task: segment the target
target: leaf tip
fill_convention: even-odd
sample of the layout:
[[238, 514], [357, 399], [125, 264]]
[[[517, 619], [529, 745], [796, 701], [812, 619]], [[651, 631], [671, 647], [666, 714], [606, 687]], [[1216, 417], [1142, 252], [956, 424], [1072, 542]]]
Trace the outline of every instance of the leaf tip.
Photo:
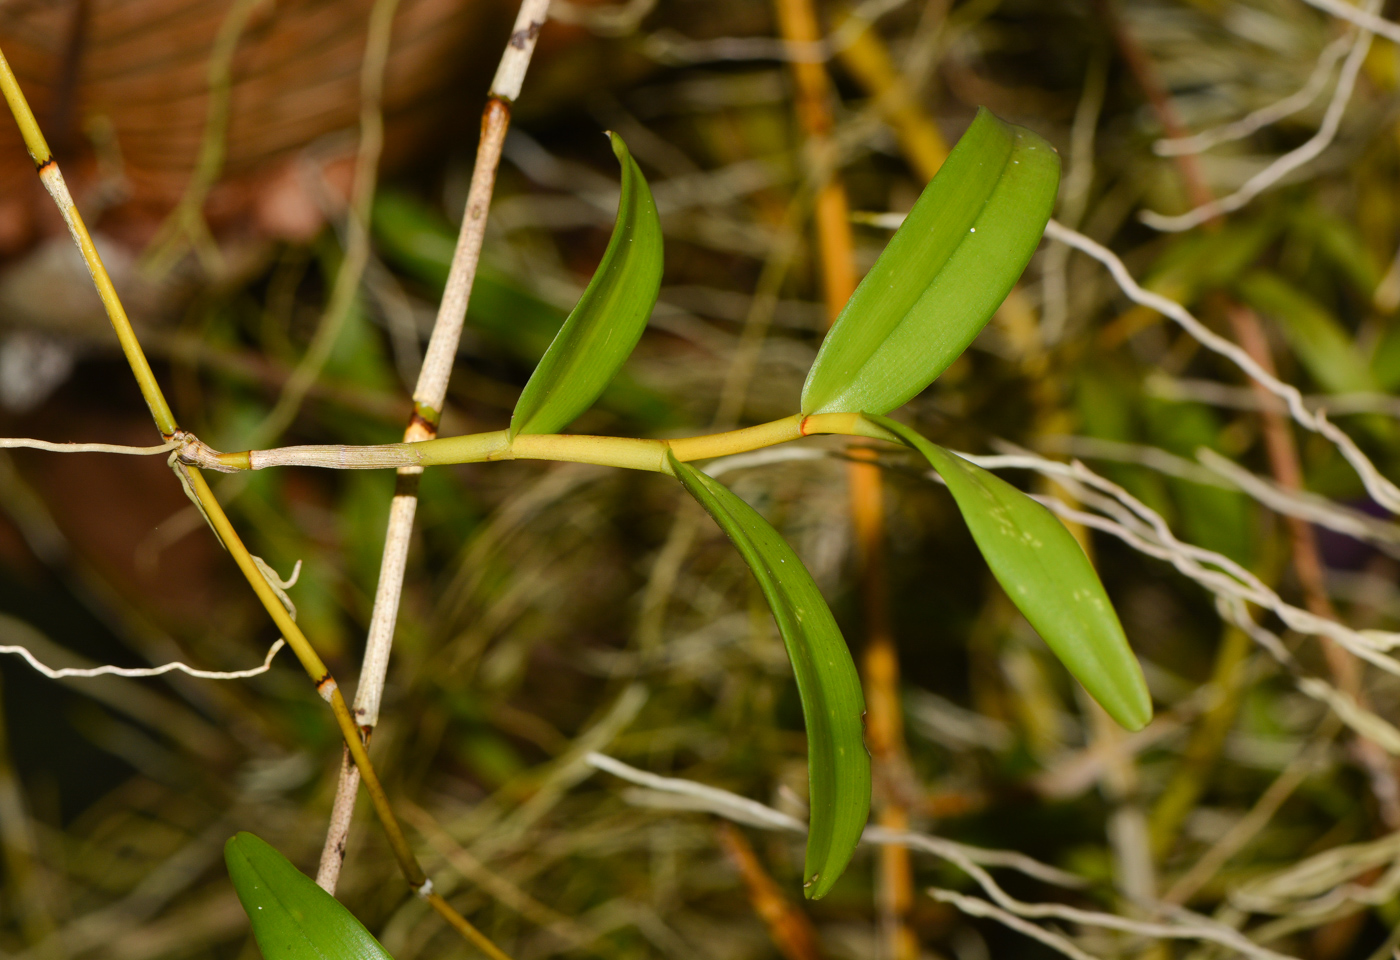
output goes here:
[[1130, 732], [1137, 732], [1146, 727], [1153, 718], [1153, 709], [1149, 692], [1139, 672], [1139, 683], [1134, 684], [1130, 692], [1111, 708], [1105, 704], [1105, 708], [1115, 721]]
[[620, 135], [613, 130], [604, 131], [604, 135], [609, 139], [614, 153], [617, 158], [625, 167], [627, 159], [630, 157], [630, 153], [624, 141]]
[[247, 847], [250, 841], [258, 841], [257, 836], [245, 831], [240, 831], [228, 839], [225, 845], [224, 852], [226, 863], [232, 866], [235, 858], [247, 862]]

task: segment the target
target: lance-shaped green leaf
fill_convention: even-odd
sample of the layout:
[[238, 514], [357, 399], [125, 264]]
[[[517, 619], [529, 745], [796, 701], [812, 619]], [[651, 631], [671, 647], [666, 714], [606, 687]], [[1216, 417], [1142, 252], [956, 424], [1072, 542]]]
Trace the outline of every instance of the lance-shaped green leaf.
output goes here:
[[622, 166], [622, 184], [618, 213], [610, 243], [589, 285], [538, 364], [516, 404], [510, 427], [511, 435], [557, 433], [589, 408], [611, 381], [638, 343], [658, 295], [662, 270], [663, 240], [654, 202], [643, 175], [620, 137], [611, 133], [612, 147]]
[[871, 796], [870, 759], [863, 740], [864, 701], [861, 686], [848, 648], [821, 593], [796, 554], [776, 530], [734, 493], [696, 468], [671, 458], [673, 472], [728, 535], [752, 570], [770, 606], [792, 664], [805, 719], [808, 744], [809, 830], [804, 871], [804, 888], [807, 898], [818, 899], [829, 891], [847, 865], [866, 824]]
[[251, 922], [256, 940], [265, 958], [280, 960], [392, 960], [391, 956], [344, 906], [300, 871], [267, 843], [250, 833], [240, 832], [225, 845], [225, 860], [234, 888]]
[[1069, 670], [1114, 719], [1130, 730], [1142, 729], [1152, 717], [1151, 701], [1141, 669], [1131, 650], [1115, 612], [1090, 561], [1068, 530], [1048, 509], [999, 478], [931, 442], [909, 428], [885, 417], [867, 414], [867, 418], [922, 454], [945, 482], [991, 570], [1014, 603]]
[[802, 392], [802, 413], [888, 412], [918, 394], [967, 348], [1006, 297], [1038, 245], [1055, 200], [1059, 175], [1059, 157], [1051, 146], [1031, 131], [1004, 123], [983, 108], [958, 143], [832, 326], [810, 371]]

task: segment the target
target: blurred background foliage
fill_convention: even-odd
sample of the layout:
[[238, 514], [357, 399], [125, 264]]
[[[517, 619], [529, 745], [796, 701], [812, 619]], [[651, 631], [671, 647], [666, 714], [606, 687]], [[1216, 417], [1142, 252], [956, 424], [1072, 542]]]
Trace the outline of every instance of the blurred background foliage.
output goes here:
[[[718, 785], [801, 816], [806, 793], [801, 713], [779, 638], [740, 558], [665, 478], [581, 466], [517, 462], [432, 469], [425, 476], [395, 656], [373, 755], [441, 890], [512, 956], [759, 958], [778, 954], [754, 879], [767, 873], [815, 931], [805, 956], [881, 957], [874, 857], [864, 851], [826, 901], [800, 905], [801, 842], [645, 803], [580, 760], [592, 748], [648, 770]], [[999, 591], [947, 497], [903, 458], [887, 462], [888, 598], [902, 674], [908, 765], [877, 788], [901, 796], [917, 830], [1030, 854], [1089, 879], [1079, 894], [1008, 876], [1011, 893], [1140, 915], [1144, 899], [1176, 896], [1286, 954], [1323, 960], [1390, 956], [1400, 912], [1391, 756], [1376, 763], [1274, 659], [1220, 619], [1208, 592], [1115, 539], [1081, 530], [1145, 666], [1161, 719], [1130, 741], [1104, 724]], [[1307, 393], [1371, 397], [1336, 417], [1389, 477], [1398, 469], [1400, 305], [1400, 58], [1388, 41], [1372, 45], [1334, 141], [1318, 158], [1229, 217], [1178, 235], [1148, 229], [1137, 212], [1181, 213], [1206, 192], [1224, 196], [1319, 129], [1332, 83], [1302, 110], [1240, 140], [1180, 159], [1153, 152], [1158, 137], [1227, 123], [1301, 90], [1344, 27], [1297, 0], [894, 0], [861, 9], [875, 26], [831, 35], [837, 166], [855, 212], [858, 268], [868, 267], [890, 235], [871, 214], [905, 211], [980, 104], [1051, 139], [1066, 161], [1058, 219], [1116, 250], [1143, 285], [1182, 302], [1227, 336], [1241, 309], [1261, 324], [1281, 376]], [[668, 245], [661, 301], [627, 370], [575, 432], [664, 436], [708, 431], [723, 394], [743, 424], [790, 415], [826, 321], [809, 209], [815, 176], [772, 6], [736, 0], [634, 0], [615, 6], [557, 3], [514, 116], [443, 433], [501, 429], [527, 376], [604, 251], [617, 197], [617, 171], [602, 130], [621, 132], [653, 185]], [[31, 0], [0, 6], [0, 38], [50, 132], [184, 425], [220, 450], [246, 449], [314, 336], [340, 261], [367, 2]], [[313, 873], [340, 759], [336, 726], [286, 655], [251, 681], [46, 680], [12, 657], [0, 662], [5, 722], [0, 748], [0, 952], [33, 958], [257, 957], [218, 855], [229, 834], [251, 829]], [[1317, 601], [1297, 572], [1298, 537], [1279, 516], [1197, 464], [1200, 447], [1269, 475], [1268, 422], [1242, 375], [1149, 310], [1129, 304], [1099, 264], [1048, 244], [976, 345], [901, 416], [951, 448], [1080, 457], [1164, 516], [1181, 539], [1230, 556], [1301, 606]], [[161, 461], [17, 451], [0, 459], [0, 643], [24, 644], [49, 664], [190, 662], [218, 670], [254, 665], [275, 634]], [[397, 440], [462, 213], [485, 85], [515, 10], [502, 0], [402, 0], [386, 80], [386, 141], [362, 293], [281, 444]], [[146, 412], [8, 121], [0, 161], [0, 432], [48, 439], [152, 443]], [[218, 489], [254, 550], [284, 573], [300, 560], [299, 621], [342, 681], [353, 681], [373, 595], [393, 476], [290, 469], [222, 478]], [[858, 652], [862, 630], [840, 442], [808, 441], [833, 456], [729, 470], [724, 480], [783, 530], [814, 573]], [[467, 948], [408, 893], [366, 809], [354, 832], [339, 895], [400, 959], [467, 956]], [[1395, 550], [1315, 530], [1325, 601], [1354, 628], [1395, 629], [1400, 613]], [[1050, 956], [1045, 945], [918, 893], [906, 921], [925, 957]], [[209, 228], [172, 241], [164, 224], [198, 168], [212, 91], [228, 95], [227, 151], [200, 203]], [[1305, 489], [1381, 517], [1335, 449], [1305, 433], [1295, 441]], [[1094, 956], [1211, 957], [1230, 949], [1065, 927]], [[1400, 723], [1397, 678], [1367, 667], [1358, 690], [1378, 716]], [[943, 861], [916, 854], [913, 888], [971, 886]], [[1329, 675], [1318, 639], [1282, 633], [1299, 671]], [[251, 18], [219, 74], [217, 36], [235, 11]], [[1332, 850], [1315, 884], [1282, 871]], [[1269, 907], [1231, 898], [1276, 878]], [[828, 33], [852, 12], [823, 1], [817, 10]], [[1225, 837], [1232, 854], [1198, 868]]]

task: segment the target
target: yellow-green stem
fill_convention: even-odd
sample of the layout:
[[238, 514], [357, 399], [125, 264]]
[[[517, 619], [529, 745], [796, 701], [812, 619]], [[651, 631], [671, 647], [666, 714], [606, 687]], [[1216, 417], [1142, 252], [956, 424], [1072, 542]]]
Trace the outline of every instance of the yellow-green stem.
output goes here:
[[35, 164], [42, 182], [56, 204], [83, 256], [99, 295], [144, 398], [162, 435], [168, 437], [176, 431], [176, 422], [137, 339], [136, 335], [89, 233], [76, 208], [60, 171], [28, 103], [8, 62], [0, 51], [0, 89], [16, 120], [28, 151]]
[[830, 414], [798, 415], [747, 428], [697, 437], [664, 440], [566, 434], [518, 435], [512, 440], [505, 430], [416, 442], [366, 446], [309, 445], [222, 454], [193, 445], [182, 451], [187, 463], [228, 472], [283, 466], [308, 466], [335, 469], [378, 469], [523, 459], [577, 462], [668, 473], [667, 451], [684, 463], [747, 452], [812, 435], [831, 433], [899, 441], [855, 412]]
[[[371, 765], [350, 711], [325, 665], [257, 567], [201, 473], [193, 468], [189, 473], [192, 488], [214, 528], [322, 696], [331, 704], [343, 735], [361, 773], [404, 874], [415, 889], [421, 888], [427, 878], [410, 849]], [[158, 428], [167, 438], [176, 434], [178, 427], [89, 234], [74, 204], [35, 118], [4, 55], [0, 51], [0, 89], [12, 111], [43, 182], [55, 200], [83, 256], [127, 358]]]
[[368, 757], [366, 748], [349, 708], [328, 669], [263, 576], [200, 472], [196, 469], [190, 469], [191, 484], [212, 525], [276, 624], [283, 637], [315, 684], [318, 692], [331, 706], [341, 731], [383, 826], [395, 856], [409, 884], [417, 891], [427, 878], [411, 850]]
[[432, 892], [424, 897], [432, 908], [455, 929], [474, 944], [492, 960], [510, 960], [512, 959], [484, 935], [458, 912], [452, 908], [440, 894]]
[[[344, 739], [372, 801], [398, 863], [411, 887], [430, 902], [451, 924], [496, 960], [508, 960], [507, 956], [434, 893], [406, 838], [370, 761], [359, 730], [335, 680], [260, 571], [198, 469], [188, 469], [189, 485], [203, 512], [325, 700], [330, 704]], [[59, 209], [83, 257], [133, 373], [160, 432], [168, 439], [178, 438], [183, 443], [194, 439], [180, 431], [106, 270], [29, 105], [5, 56], [0, 50], [0, 90], [11, 110], [42, 182]]]

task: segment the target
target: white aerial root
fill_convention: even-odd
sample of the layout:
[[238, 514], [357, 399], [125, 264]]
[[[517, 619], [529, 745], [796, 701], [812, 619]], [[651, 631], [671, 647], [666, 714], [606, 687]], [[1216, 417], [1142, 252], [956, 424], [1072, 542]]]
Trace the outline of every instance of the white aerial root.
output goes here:
[[[1244, 882], [1229, 893], [1229, 900], [1236, 908], [1256, 913], [1325, 915], [1346, 903], [1373, 905], [1388, 902], [1400, 888], [1400, 834], [1393, 833], [1372, 841], [1334, 847], [1277, 872]], [[1359, 876], [1379, 867], [1389, 868], [1381, 878], [1365, 885], [1352, 882]]]
[[1400, 733], [1387, 721], [1355, 703], [1321, 679], [1302, 676], [1302, 670], [1279, 637], [1256, 622], [1247, 608], [1250, 603], [1275, 614], [1287, 627], [1302, 635], [1328, 637], [1356, 656], [1396, 676], [1400, 676], [1400, 661], [1386, 654], [1400, 645], [1400, 634], [1376, 630], [1359, 631], [1284, 602], [1280, 596], [1249, 571], [1224, 555], [1178, 540], [1161, 516], [1123, 489], [1076, 462], [1067, 464], [1028, 454], [985, 456], [958, 454], [985, 469], [1015, 468], [1030, 469], [1057, 480], [1081, 503], [1101, 512], [1093, 513], [1072, 507], [1053, 497], [1039, 496], [1035, 498], [1061, 517], [1114, 536], [1138, 552], [1170, 563], [1179, 571], [1215, 595], [1220, 616], [1240, 627], [1296, 676], [1299, 691], [1333, 708], [1340, 720], [1360, 734], [1400, 753]]
[[[1294, 171], [1319, 156], [1333, 141], [1354, 89], [1356, 80], [1367, 55], [1374, 32], [1364, 27], [1356, 32], [1351, 48], [1340, 72], [1334, 92], [1318, 130], [1306, 143], [1279, 157], [1230, 195], [1201, 205], [1181, 215], [1166, 216], [1150, 211], [1142, 211], [1139, 216], [1141, 221], [1152, 228], [1167, 232], [1180, 232], [1196, 227], [1219, 216], [1242, 208], [1264, 191], [1277, 184]], [[1378, 0], [1367, 0], [1366, 10], [1373, 13], [1379, 6]]]
[[302, 569], [302, 560], [297, 560], [290, 577], [284, 580], [277, 573], [263, 558], [250, 554], [255, 565], [267, 583], [284, 607], [293, 621], [297, 620], [297, 611], [295, 606], [286, 591], [297, 583]]
[[1225, 479], [1203, 466], [1159, 448], [1145, 445], [1084, 436], [1051, 434], [1038, 439], [1037, 446], [1042, 450], [1084, 458], [1134, 464], [1147, 467], [1160, 473], [1201, 485], [1234, 490], [1237, 485]]
[[[34, 669], [50, 679], [93, 678], [110, 675], [131, 678], [157, 677], [172, 672], [180, 672], [196, 678], [218, 680], [247, 679], [268, 672], [275, 656], [286, 643], [280, 637], [270, 648], [261, 666], [239, 671], [210, 671], [192, 667], [182, 662], [172, 662], [149, 668], [125, 668], [109, 665], [87, 668], [53, 668], [41, 662], [23, 645], [0, 645], [0, 654], [19, 655]], [[168, 453], [182, 446], [183, 439], [172, 440], [157, 446], [142, 447], [101, 443], [60, 443], [28, 438], [0, 438], [0, 449], [29, 448], [61, 453], [107, 453], [146, 456]], [[296, 583], [301, 570], [301, 560], [297, 561], [289, 579], [284, 580], [260, 557], [253, 556], [255, 564], [292, 617], [296, 618], [295, 607], [285, 591]]]
[[[950, 862], [972, 878], [1003, 914], [988, 912], [982, 914], [998, 919], [1007, 914], [1018, 918], [1050, 918], [1152, 938], [1199, 940], [1219, 944], [1260, 960], [1284, 960], [1285, 956], [1255, 943], [1239, 931], [1170, 904], [1148, 904], [1169, 920], [1165, 922], [1144, 921], [1055, 903], [1027, 903], [1010, 896], [981, 865], [1010, 867], [1062, 886], [1083, 886], [1083, 880], [1013, 851], [986, 850], [923, 834], [868, 826], [862, 836], [863, 842], [881, 845], [899, 845], [930, 852]], [[682, 798], [678, 808], [704, 811], [765, 829], [805, 832], [805, 825], [796, 819], [757, 802], [720, 789], [679, 778], [664, 777], [639, 770], [604, 754], [593, 752], [585, 756], [586, 763], [655, 792]], [[627, 798], [659, 808], [659, 798], [634, 797]], [[1018, 926], [1014, 928], [1048, 942], [1038, 935]], [[1089, 956], [1081, 952], [1068, 954], [1080, 960]], [[975, 903], [971, 904], [972, 911], [984, 909]], [[1037, 926], [1041, 934], [1054, 935]]]
[[1159, 139], [1152, 146], [1158, 156], [1174, 156], [1200, 153], [1220, 144], [1242, 139], [1305, 108], [1314, 101], [1324, 88], [1332, 72], [1352, 41], [1347, 35], [1334, 40], [1323, 49], [1312, 73], [1303, 87], [1289, 96], [1252, 112], [1240, 119], [1187, 137]]
[[[1105, 266], [1123, 293], [1133, 302], [1150, 308], [1173, 320], [1204, 347], [1228, 359], [1280, 401], [1284, 410], [1301, 426], [1330, 440], [1357, 473], [1367, 491], [1377, 503], [1392, 513], [1400, 514], [1400, 488], [1383, 476], [1347, 434], [1330, 422], [1324, 404], [1330, 403], [1327, 398], [1306, 397], [1295, 387], [1269, 373], [1235, 343], [1214, 333], [1178, 302], [1144, 288], [1136, 282], [1121, 259], [1106, 247], [1052, 219], [1047, 222], [1044, 236], [1085, 253]], [[1393, 402], [1393, 398], [1359, 394], [1349, 396], [1353, 402], [1336, 404], [1349, 412], [1374, 409], [1383, 401]], [[883, 228], [896, 229], [904, 222], [905, 214], [888, 213], [865, 216], [864, 221]], [[1386, 405], [1378, 408], [1388, 413], [1392, 408]], [[1220, 391], [1230, 391], [1228, 387], [1218, 384]], [[1239, 399], [1232, 391], [1228, 397]]]
[[1088, 953], [1063, 936], [1015, 915], [984, 900], [941, 888], [928, 888], [927, 893], [935, 900], [951, 904], [965, 914], [991, 919], [1038, 941], [1073, 960], [1099, 960], [1093, 955]]
[[109, 665], [90, 668], [52, 668], [39, 661], [27, 648], [17, 645], [0, 645], [0, 654], [13, 654], [22, 657], [33, 668], [51, 679], [78, 678], [92, 678], [110, 675], [131, 678], [155, 677], [174, 672], [180, 672], [196, 678], [216, 680], [228, 680], [245, 679], [260, 675], [270, 670], [273, 658], [286, 643], [280, 637], [270, 648], [261, 666], [241, 671], [210, 671], [198, 669], [181, 662], [172, 662], [150, 668], [125, 668]]
[[1332, 502], [1326, 498], [1307, 491], [1286, 489], [1272, 480], [1257, 476], [1220, 454], [1207, 448], [1197, 450], [1197, 457], [1206, 468], [1265, 506], [1281, 514], [1297, 517], [1360, 541], [1371, 543], [1392, 556], [1400, 556], [1400, 525], [1379, 520], [1364, 513]]
[[[1192, 401], [1239, 410], [1287, 412], [1286, 406], [1274, 397], [1261, 398], [1250, 387], [1239, 387], [1204, 379], [1176, 378], [1154, 372], [1144, 381], [1144, 390], [1149, 395], [1172, 401]], [[1400, 397], [1378, 392], [1350, 392], [1345, 393], [1304, 395], [1304, 405], [1310, 410], [1325, 409], [1333, 415], [1374, 413], [1400, 419]]]
[[1172, 319], [1204, 347], [1228, 359], [1285, 404], [1290, 415], [1300, 425], [1331, 440], [1357, 473], [1372, 498], [1392, 513], [1400, 513], [1400, 488], [1383, 476], [1349, 436], [1328, 421], [1325, 410], [1310, 410], [1301, 392], [1294, 386], [1282, 381], [1264, 369], [1238, 345], [1214, 333], [1178, 302], [1140, 287], [1120, 259], [1111, 251], [1080, 233], [1051, 220], [1047, 224], [1045, 236], [1075, 248], [1097, 260], [1107, 268], [1122, 291], [1133, 302], [1150, 308]]
[[177, 447], [177, 441], [172, 441], [156, 446], [140, 447], [101, 443], [60, 443], [28, 438], [0, 438], [0, 449], [29, 448], [61, 453], [107, 453], [144, 456], [156, 455], [169, 452]]
[[1361, 9], [1342, 0], [1302, 0], [1307, 4], [1396, 43], [1400, 43], [1400, 24], [1377, 16], [1373, 9]]
[[[1214, 595], [1223, 618], [1238, 625], [1296, 675], [1300, 691], [1332, 708], [1348, 727], [1400, 754], [1400, 731], [1373, 712], [1367, 711], [1320, 679], [1303, 676], [1295, 660], [1276, 635], [1260, 626], [1247, 611], [1249, 603], [1274, 613], [1289, 628], [1304, 635], [1329, 637], [1353, 654], [1394, 675], [1400, 676], [1400, 661], [1386, 654], [1400, 646], [1400, 634], [1376, 630], [1360, 631], [1289, 604], [1251, 572], [1224, 555], [1179, 540], [1160, 515], [1115, 484], [1078, 462], [1068, 464], [1020, 452], [1007, 455], [983, 456], [963, 453], [959, 456], [987, 469], [1030, 469], [1061, 483], [1083, 504], [1099, 512], [1093, 513], [1071, 507], [1054, 497], [1036, 497], [1060, 516], [1114, 536], [1139, 552], [1167, 562]], [[1108, 453], [1112, 459], [1129, 459], [1165, 473], [1200, 482], [1208, 480], [1197, 473], [1208, 468], [1217, 483], [1225, 482], [1278, 512], [1298, 516], [1357, 539], [1393, 548], [1400, 537], [1396, 527], [1309, 495], [1284, 490], [1208, 451], [1200, 452], [1204, 468], [1150, 447], [1140, 450], [1132, 445], [1108, 444], [1100, 451], [1095, 443], [1094, 453]], [[777, 456], [785, 451], [761, 451], [716, 461], [720, 472], [792, 459], [814, 459], [834, 453], [808, 449], [799, 457]], [[1078, 447], [1082, 438], [1068, 438]]]
[[[724, 790], [688, 780], [660, 776], [633, 767], [604, 754], [593, 752], [583, 758], [589, 765], [649, 789], [627, 795], [627, 799], [636, 805], [709, 812], [756, 828], [805, 833], [807, 828], [800, 820], [765, 805]], [[1016, 852], [974, 847], [927, 835], [869, 825], [862, 835], [862, 841], [877, 845], [907, 845], [953, 860], [1012, 869], [1045, 882], [1072, 889], [1085, 886], [1084, 879]], [[666, 795], [664, 802], [658, 795]]]

